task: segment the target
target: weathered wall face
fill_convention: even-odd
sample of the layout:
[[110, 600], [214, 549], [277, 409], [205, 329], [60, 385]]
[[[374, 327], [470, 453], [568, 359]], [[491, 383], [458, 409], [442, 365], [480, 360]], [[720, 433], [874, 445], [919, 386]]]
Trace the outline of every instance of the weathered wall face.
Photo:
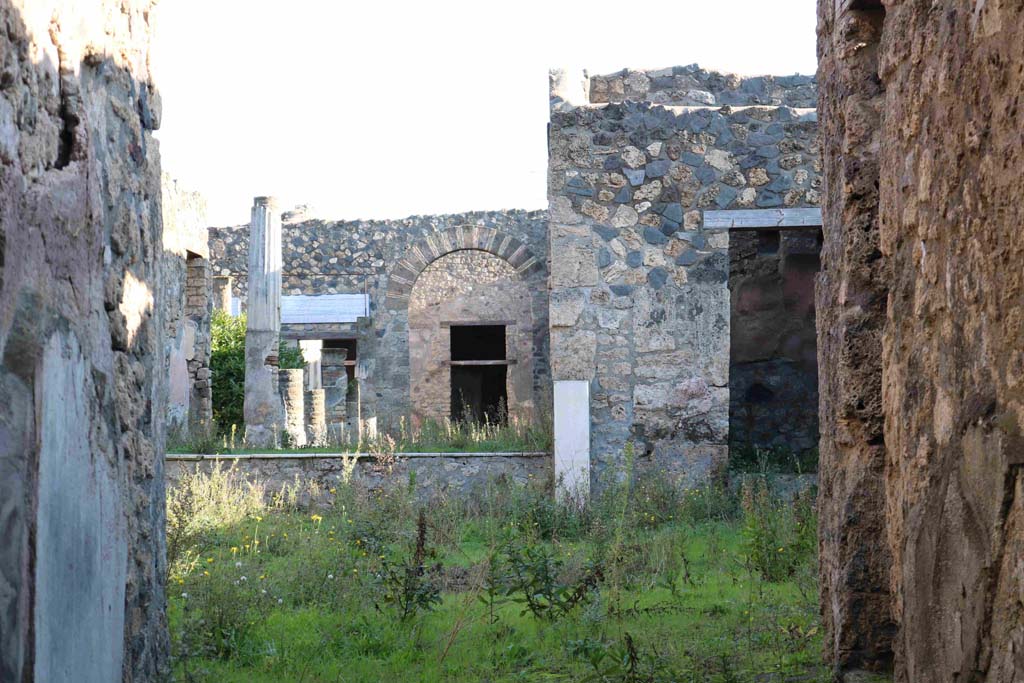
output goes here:
[[[625, 102], [604, 105], [618, 76], [591, 78], [590, 102], [575, 106], [553, 92], [549, 147], [551, 335], [553, 380], [590, 380], [592, 478], [599, 483], [603, 469], [620, 461], [627, 442], [635, 444], [641, 466], [656, 467], [674, 479], [698, 479], [726, 463], [729, 415], [730, 310], [728, 232], [703, 228], [703, 210], [815, 206], [818, 200], [817, 126], [814, 112], [782, 107], [663, 106], [629, 99], [664, 86], [654, 83], [628, 90]], [[758, 102], [756, 95], [737, 96], [744, 106]], [[688, 79], [699, 72], [685, 70], [677, 78]]]
[[1024, 84], [1024, 7], [1019, 2], [947, 0], [933, 4], [860, 2], [845, 11], [830, 1], [820, 3], [819, 42], [827, 174], [825, 267], [819, 294], [822, 353], [822, 525], [823, 609], [831, 627], [837, 663], [844, 667], [884, 661], [891, 641], [897, 681], [1018, 681], [1024, 678], [1024, 456], [1024, 207], [1024, 140], [1019, 111]]
[[[550, 481], [552, 462], [547, 454], [492, 455], [473, 454], [468, 456], [399, 457], [393, 466], [381, 466], [374, 458], [361, 457], [352, 472], [354, 482], [371, 489], [383, 489], [401, 482], [404, 486], [413, 476], [416, 483], [415, 495], [424, 502], [447, 495], [471, 497], [482, 493], [487, 486], [502, 481], [522, 486], [532, 483]], [[239, 460], [237, 466], [247, 479], [265, 485], [268, 495], [298, 482], [305, 483], [317, 482], [321, 491], [328, 492], [343, 480], [346, 464], [343, 457], [325, 457], [253, 459]], [[209, 473], [219, 462], [209, 458], [199, 462], [170, 456], [167, 468], [167, 487], [174, 487], [183, 475], [197, 470]], [[227, 468], [229, 464], [219, 463], [220, 467]], [[309, 500], [301, 500], [300, 504], [308, 504]]]
[[192, 425], [209, 424], [212, 419], [212, 395], [209, 384], [210, 322], [212, 311], [210, 266], [206, 222], [206, 202], [198, 193], [186, 191], [165, 173], [161, 180], [161, 202], [163, 218], [163, 259], [162, 271], [165, 308], [165, 362], [168, 379], [167, 426], [169, 433], [186, 433]]
[[430, 264], [418, 277], [410, 295], [409, 309], [409, 363], [414, 425], [424, 419], [443, 420], [451, 417], [451, 365], [451, 328], [443, 324], [488, 321], [500, 324], [511, 323], [506, 326], [506, 358], [516, 362], [507, 369], [508, 414], [528, 420], [533, 417], [535, 402], [533, 387], [533, 324], [530, 292], [525, 281], [507, 261], [483, 251], [465, 250], [448, 254]]
[[164, 610], [163, 466], [165, 391], [160, 255], [162, 250], [159, 154], [151, 132], [159, 125], [160, 104], [147, 70], [150, 2], [1, 2], [0, 9], [0, 209], [0, 447], [0, 679], [23, 681], [150, 681], [164, 672], [168, 646]]
[[776, 449], [795, 454], [811, 453], [818, 445], [818, 407], [815, 311], [815, 277], [819, 269], [820, 235], [815, 231], [801, 230], [765, 231], [731, 231], [729, 244], [730, 266], [731, 321], [729, 446], [732, 453], [752, 449]]
[[[399, 420], [411, 414], [411, 396], [409, 356], [408, 293], [420, 272], [436, 259], [465, 248], [486, 251], [510, 263], [530, 287], [532, 320], [532, 390], [539, 405], [550, 403], [550, 375], [548, 367], [547, 234], [546, 211], [499, 211], [433, 216], [415, 216], [400, 220], [332, 222], [316, 220], [283, 223], [282, 286], [285, 295], [304, 294], [368, 293], [370, 301], [370, 319], [362, 324], [288, 326], [283, 335], [318, 339], [317, 334], [346, 335], [358, 339], [358, 357], [366, 362], [370, 375], [362, 393], [364, 411], [377, 417], [382, 428], [397, 428]], [[233, 275], [233, 293], [244, 300], [247, 290], [248, 226], [209, 229], [210, 250], [214, 275]]]
[[915, 681], [959, 678], [1002, 683], [1024, 680], [1024, 333], [1024, 101], [1024, 4], [1006, 0], [981, 3], [946, 0], [938, 11], [911, 3], [892, 4], [885, 19], [879, 63], [886, 92], [881, 160], [880, 247], [892, 273], [883, 345], [883, 398], [888, 469], [886, 478], [896, 617], [902, 625], [896, 644], [900, 680]]
[[880, 540], [886, 533], [884, 480], [885, 452], [881, 398], [882, 366], [882, 338], [888, 282], [879, 250], [878, 203], [880, 125], [884, 91], [877, 75], [882, 14], [873, 10], [858, 10], [836, 15], [833, 1], [819, 3], [819, 80], [822, 84], [819, 112], [822, 120], [823, 159], [825, 163], [824, 242], [821, 256], [822, 268], [817, 287], [817, 310], [821, 438], [819, 456], [819, 531], [822, 607], [827, 653], [840, 668], [886, 669], [891, 665], [892, 620], [889, 581], [890, 555]]

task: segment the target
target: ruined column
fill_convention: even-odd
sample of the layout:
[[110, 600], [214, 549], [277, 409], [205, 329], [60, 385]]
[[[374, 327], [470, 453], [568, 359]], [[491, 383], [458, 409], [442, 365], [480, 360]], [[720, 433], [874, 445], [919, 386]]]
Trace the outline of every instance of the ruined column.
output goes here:
[[233, 282], [233, 276], [213, 276], [213, 306], [214, 310], [219, 310], [229, 314], [231, 313], [231, 301]]
[[321, 367], [322, 379], [325, 395], [325, 417], [327, 436], [333, 442], [341, 442], [345, 433], [345, 425], [347, 413], [346, 406], [346, 399], [348, 391], [348, 377], [345, 365], [348, 353], [346, 349], [323, 348], [321, 354]]
[[325, 389], [314, 389], [305, 392], [305, 421], [307, 440], [307, 444], [318, 447], [326, 445], [327, 441], [325, 402]]
[[291, 447], [301, 447], [307, 444], [305, 423], [304, 370], [300, 369], [287, 369], [279, 371], [279, 392], [282, 400], [285, 418], [284, 423], [284, 430]]
[[283, 428], [283, 409], [277, 390], [281, 294], [281, 223], [276, 201], [273, 197], [255, 197], [252, 209], [250, 227], [247, 312], [245, 394], [244, 398], [245, 442], [249, 446], [264, 447], [275, 445], [279, 430]]

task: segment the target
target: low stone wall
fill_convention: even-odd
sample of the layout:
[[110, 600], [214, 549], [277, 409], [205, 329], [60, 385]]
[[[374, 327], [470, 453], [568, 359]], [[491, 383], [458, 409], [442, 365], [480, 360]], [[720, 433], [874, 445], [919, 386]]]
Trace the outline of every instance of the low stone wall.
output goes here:
[[[415, 476], [417, 497], [428, 500], [443, 494], [472, 494], [479, 491], [490, 482], [501, 479], [523, 485], [534, 480], [545, 480], [552, 475], [552, 459], [549, 453], [528, 453], [512, 452], [508, 453], [420, 453], [399, 455], [392, 466], [385, 466], [369, 454], [358, 454], [358, 461], [352, 474], [353, 480], [373, 489], [397, 484], [407, 485], [411, 476]], [[185, 473], [197, 470], [208, 472], [217, 466], [239, 468], [249, 480], [264, 483], [268, 492], [275, 492], [297, 481], [304, 483], [316, 482], [325, 492], [337, 486], [351, 457], [337, 454], [259, 454], [239, 456], [167, 455], [165, 474], [168, 489], [173, 489]]]

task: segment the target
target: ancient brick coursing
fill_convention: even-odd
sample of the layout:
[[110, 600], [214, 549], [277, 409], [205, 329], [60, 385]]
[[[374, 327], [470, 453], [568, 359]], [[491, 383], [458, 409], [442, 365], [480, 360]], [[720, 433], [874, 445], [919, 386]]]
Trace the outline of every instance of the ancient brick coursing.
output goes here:
[[147, 72], [151, 2], [29, 2], [0, 0], [0, 242], [4, 249], [0, 318], [0, 647], [0, 679], [15, 681], [105, 680], [156, 681], [166, 669], [165, 573], [163, 472], [165, 376], [162, 358], [164, 333], [159, 153], [151, 132], [159, 126], [160, 100]]
[[892, 647], [898, 682], [966, 680], [1005, 683], [1024, 679], [1024, 475], [1020, 472], [1024, 450], [1024, 276], [1024, 204], [1024, 147], [1019, 110], [1024, 89], [1024, 9], [1019, 2], [948, 0], [932, 3], [824, 2], [819, 4], [822, 100], [827, 176], [825, 265], [819, 297], [822, 404], [822, 534], [823, 610], [831, 630], [831, 654], [839, 668], [886, 664]]

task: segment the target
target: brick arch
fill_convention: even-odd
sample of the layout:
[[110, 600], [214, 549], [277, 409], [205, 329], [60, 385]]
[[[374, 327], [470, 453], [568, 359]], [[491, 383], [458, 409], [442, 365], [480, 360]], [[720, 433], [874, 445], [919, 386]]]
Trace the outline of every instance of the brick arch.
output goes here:
[[542, 268], [543, 264], [523, 242], [500, 230], [478, 226], [460, 226], [433, 234], [413, 244], [389, 271], [386, 298], [387, 309], [402, 310], [407, 308], [412, 287], [421, 272], [434, 261], [450, 253], [463, 250], [476, 250], [488, 252], [509, 262], [521, 276], [525, 276]]

